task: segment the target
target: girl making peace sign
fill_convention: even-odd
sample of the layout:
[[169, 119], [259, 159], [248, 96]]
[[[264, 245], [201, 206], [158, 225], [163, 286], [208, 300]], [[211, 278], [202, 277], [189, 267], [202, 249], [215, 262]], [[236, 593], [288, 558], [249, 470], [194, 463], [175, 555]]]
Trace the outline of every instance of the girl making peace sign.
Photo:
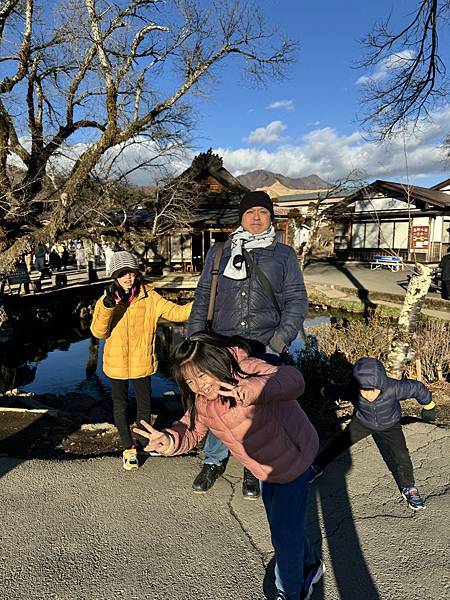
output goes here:
[[197, 333], [181, 343], [172, 356], [173, 374], [180, 388], [186, 408], [184, 417], [168, 429], [157, 431], [145, 421], [140, 421], [145, 429], [135, 429], [136, 433], [150, 440], [147, 449], [166, 455], [183, 454], [193, 449], [210, 430], [219, 438], [235, 457], [260, 480], [262, 496], [268, 519], [276, 561], [275, 574], [279, 600], [305, 600], [311, 596], [313, 585], [322, 577], [324, 570], [323, 562], [315, 558], [306, 535], [306, 512], [310, 466], [318, 452], [318, 435], [296, 400], [304, 392], [304, 381], [300, 371], [290, 366], [275, 367], [261, 360], [249, 356], [247, 347], [241, 340], [203, 333]]

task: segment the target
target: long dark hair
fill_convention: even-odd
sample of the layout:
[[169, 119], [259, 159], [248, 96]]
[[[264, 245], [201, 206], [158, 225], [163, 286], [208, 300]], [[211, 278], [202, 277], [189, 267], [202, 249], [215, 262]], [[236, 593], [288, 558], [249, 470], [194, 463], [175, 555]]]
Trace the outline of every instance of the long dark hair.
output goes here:
[[[180, 343], [174, 350], [171, 356], [172, 368], [172, 374], [180, 389], [185, 410], [189, 411], [190, 419], [189, 430], [193, 429], [195, 425], [196, 414], [195, 399], [195, 394], [186, 383], [183, 373], [184, 368], [187, 364], [191, 364], [201, 371], [210, 375], [220, 381], [236, 385], [238, 376], [245, 377], [250, 375], [241, 369], [230, 348], [235, 347], [243, 348], [249, 355], [250, 347], [241, 337], [229, 337], [203, 332], [199, 332], [192, 335]], [[231, 406], [235, 406], [236, 402], [234, 398], [225, 398]]]

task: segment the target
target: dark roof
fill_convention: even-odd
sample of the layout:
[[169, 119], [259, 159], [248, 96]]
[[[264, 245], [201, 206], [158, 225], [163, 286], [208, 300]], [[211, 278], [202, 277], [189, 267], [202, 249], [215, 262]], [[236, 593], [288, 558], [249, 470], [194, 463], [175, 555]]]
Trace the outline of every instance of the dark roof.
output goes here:
[[450, 195], [437, 190], [416, 186], [381, 180], [376, 180], [375, 182], [359, 189], [352, 193], [340, 202], [326, 209], [327, 214], [333, 214], [345, 211], [348, 206], [361, 199], [365, 195], [372, 196], [377, 193], [383, 193], [399, 200], [408, 201], [408, 192], [412, 201], [416, 203], [418, 202], [423, 204], [442, 209], [450, 208]]
[[440, 190], [450, 185], [450, 178], [436, 184], [429, 189], [436, 190]]
[[331, 193], [329, 191], [313, 192], [293, 194], [289, 195], [277, 196], [273, 197], [274, 205], [280, 206], [286, 202], [322, 201], [331, 203], [335, 203], [339, 199], [344, 198], [351, 194], [353, 190], [342, 190]]
[[179, 177], [198, 181], [203, 179], [209, 175], [213, 177], [231, 192], [242, 194], [250, 190], [237, 179], [223, 167], [223, 159], [218, 155], [212, 153], [211, 147], [206, 153], [201, 153], [194, 158], [191, 166], [182, 173]]
[[216, 226], [220, 227], [237, 226], [239, 222], [239, 207], [241, 196], [236, 194], [227, 193], [211, 192], [204, 201], [199, 204], [196, 208], [193, 217], [192, 225], [195, 227]]
[[178, 177], [193, 181], [201, 182], [210, 176], [217, 180], [221, 185], [225, 187], [226, 191], [211, 191], [205, 194], [204, 198], [196, 208], [192, 221], [192, 227], [225, 227], [236, 226], [239, 222], [239, 206], [242, 195], [249, 190], [224, 168], [222, 158], [214, 153], [210, 148], [207, 152], [201, 153], [195, 157], [190, 167]]

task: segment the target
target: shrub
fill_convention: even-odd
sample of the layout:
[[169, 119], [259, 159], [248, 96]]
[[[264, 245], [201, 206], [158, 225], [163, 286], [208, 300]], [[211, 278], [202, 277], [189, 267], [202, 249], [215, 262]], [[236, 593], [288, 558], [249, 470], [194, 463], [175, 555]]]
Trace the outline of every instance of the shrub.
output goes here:
[[[422, 376], [427, 382], [431, 383], [439, 379], [445, 379], [450, 374], [450, 323], [436, 320], [426, 320], [419, 323], [414, 340], [413, 349], [415, 354], [415, 358], [420, 360]], [[415, 367], [415, 362], [408, 369], [408, 376], [417, 377], [417, 373]]]

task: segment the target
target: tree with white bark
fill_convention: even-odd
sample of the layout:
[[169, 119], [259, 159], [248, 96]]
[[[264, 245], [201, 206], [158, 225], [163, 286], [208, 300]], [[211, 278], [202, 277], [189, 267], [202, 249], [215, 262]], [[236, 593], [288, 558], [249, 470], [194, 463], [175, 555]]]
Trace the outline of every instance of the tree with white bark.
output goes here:
[[[267, 25], [255, 4], [234, 0], [213, 0], [208, 4], [187, 0], [115, 0], [47, 1], [41, 0], [5, 0], [0, 8], [0, 59], [3, 75], [0, 81], [0, 270], [11, 268], [17, 256], [25, 252], [39, 239], [55, 239], [69, 232], [82, 208], [83, 189], [95, 174], [104, 180], [102, 161], [109, 155], [119, 152], [124, 145], [135, 144], [139, 152], [143, 139], [150, 140], [159, 164], [163, 155], [168, 163], [184, 146], [189, 137], [193, 113], [188, 102], [190, 94], [203, 92], [223, 62], [237, 59], [248, 74], [259, 82], [283, 77], [286, 66], [293, 61], [297, 45]], [[51, 166], [75, 153], [75, 157], [56, 187]], [[49, 176], [53, 185], [45, 186]]]

